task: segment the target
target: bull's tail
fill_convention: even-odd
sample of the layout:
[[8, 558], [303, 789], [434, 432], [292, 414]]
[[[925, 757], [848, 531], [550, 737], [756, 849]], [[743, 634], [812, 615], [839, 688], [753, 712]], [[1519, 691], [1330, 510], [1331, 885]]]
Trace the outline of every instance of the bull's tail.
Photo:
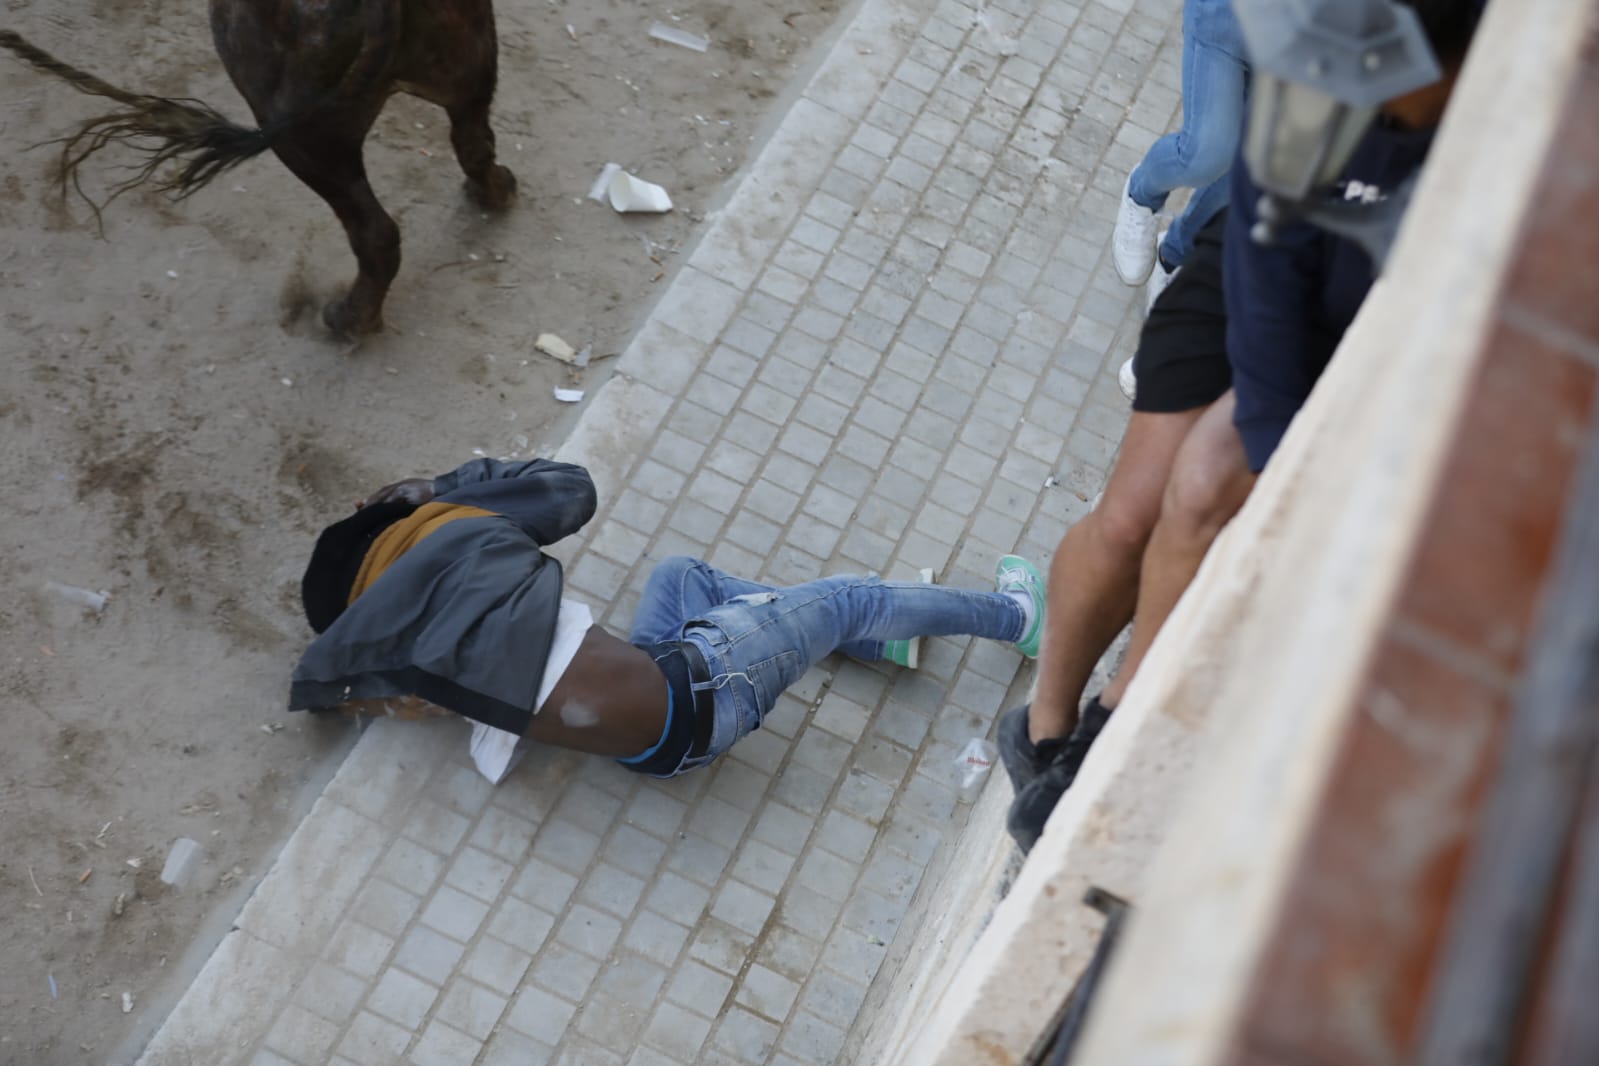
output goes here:
[[[200, 189], [224, 171], [269, 149], [278, 131], [270, 127], [248, 128], [235, 124], [201, 101], [133, 93], [117, 88], [88, 73], [68, 65], [9, 30], [0, 30], [0, 45], [38, 69], [62, 79], [87, 94], [108, 98], [123, 106], [119, 110], [85, 121], [74, 133], [60, 140], [62, 152], [57, 175], [64, 190], [69, 182], [82, 194], [78, 170], [87, 158], [113, 142], [129, 146], [143, 157], [132, 176], [113, 188], [110, 199], [152, 178], [165, 163], [176, 159], [182, 164], [170, 175], [158, 181], [155, 187], [181, 200]], [[84, 195], [99, 216], [101, 207]]]

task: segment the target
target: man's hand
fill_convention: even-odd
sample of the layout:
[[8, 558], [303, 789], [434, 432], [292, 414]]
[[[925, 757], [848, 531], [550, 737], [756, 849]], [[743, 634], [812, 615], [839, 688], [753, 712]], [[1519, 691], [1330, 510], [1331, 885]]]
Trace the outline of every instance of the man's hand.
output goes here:
[[363, 501], [357, 502], [356, 508], [360, 509], [366, 506], [382, 503], [400, 501], [420, 506], [432, 500], [435, 496], [433, 479], [425, 478], [409, 478], [387, 485], [375, 492]]

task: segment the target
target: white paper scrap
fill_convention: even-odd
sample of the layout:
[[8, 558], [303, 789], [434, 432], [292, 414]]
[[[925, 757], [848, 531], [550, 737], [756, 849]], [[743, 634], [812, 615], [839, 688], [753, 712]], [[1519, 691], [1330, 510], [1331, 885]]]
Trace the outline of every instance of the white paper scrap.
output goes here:
[[678, 29], [662, 22], [656, 22], [650, 27], [649, 36], [654, 39], [673, 44], [698, 52], [706, 52], [710, 43], [707, 38]]
[[474, 722], [469, 745], [471, 756], [480, 773], [492, 783], [499, 784], [526, 752], [527, 747], [516, 734]]

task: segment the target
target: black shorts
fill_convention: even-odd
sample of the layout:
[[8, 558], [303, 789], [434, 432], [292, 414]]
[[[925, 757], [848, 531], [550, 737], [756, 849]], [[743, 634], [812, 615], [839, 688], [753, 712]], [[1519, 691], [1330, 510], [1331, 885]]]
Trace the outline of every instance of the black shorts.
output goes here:
[[1222, 243], [1227, 212], [1223, 210], [1196, 235], [1195, 246], [1174, 279], [1157, 298], [1141, 330], [1134, 366], [1137, 383], [1133, 411], [1152, 413], [1175, 413], [1206, 407], [1225, 394], [1233, 381], [1226, 348], [1226, 313], [1223, 295]]

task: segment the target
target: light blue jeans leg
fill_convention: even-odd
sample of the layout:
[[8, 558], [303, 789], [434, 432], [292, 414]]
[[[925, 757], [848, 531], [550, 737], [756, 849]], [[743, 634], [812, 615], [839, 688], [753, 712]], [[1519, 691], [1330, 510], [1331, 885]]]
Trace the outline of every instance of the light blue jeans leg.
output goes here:
[[716, 689], [716, 719], [708, 762], [758, 726], [783, 692], [823, 657], [842, 647], [852, 647], [859, 658], [880, 658], [883, 642], [922, 636], [966, 634], [1010, 643], [1022, 637], [1026, 615], [1013, 597], [997, 592], [978, 592], [920, 583], [884, 582], [874, 577], [853, 575], [823, 579], [723, 603], [705, 614], [702, 625], [687, 625], [683, 636], [699, 646], [713, 677], [705, 687]]
[[1177, 132], [1164, 136], [1153, 145], [1129, 178], [1129, 194], [1135, 202], [1155, 212], [1162, 209], [1170, 192], [1183, 186], [1197, 191], [1160, 250], [1168, 266], [1179, 266], [1191, 250], [1194, 236], [1227, 202], [1226, 176], [1235, 157], [1242, 134], [1248, 78], [1234, 22], [1226, 4], [1189, 0], [1185, 10], [1182, 86], [1183, 124]]
[[784, 683], [791, 683], [811, 665], [840, 647], [857, 647], [868, 660], [881, 658], [885, 642], [924, 636], [964, 634], [1011, 642], [1021, 637], [1025, 616], [1015, 598], [998, 592], [966, 590], [917, 582], [886, 582], [874, 576], [848, 575], [826, 578], [774, 591], [769, 599], [763, 596], [726, 604], [712, 611], [710, 618], [729, 639], [729, 652], [741, 665], [793, 652], [804, 667]]
[[773, 587], [735, 577], [701, 560], [685, 556], [673, 556], [664, 560], [652, 570], [636, 612], [629, 639], [637, 645], [679, 640], [684, 623], [703, 618], [711, 609], [738, 596], [773, 591]]
[[1230, 172], [1224, 174], [1205, 187], [1195, 190], [1185, 208], [1169, 228], [1159, 248], [1159, 253], [1163, 262], [1174, 268], [1181, 265], [1192, 251], [1197, 234], [1220, 212], [1228, 206], [1230, 199]]
[[[663, 560], [651, 573], [637, 609], [629, 640], [637, 645], [679, 640], [685, 624], [704, 618], [711, 609], [740, 597], [758, 596], [776, 591], [776, 587], [739, 578], [695, 557], [675, 556]], [[881, 641], [874, 643], [843, 642], [838, 650], [869, 661], [881, 658], [883, 647]]]

